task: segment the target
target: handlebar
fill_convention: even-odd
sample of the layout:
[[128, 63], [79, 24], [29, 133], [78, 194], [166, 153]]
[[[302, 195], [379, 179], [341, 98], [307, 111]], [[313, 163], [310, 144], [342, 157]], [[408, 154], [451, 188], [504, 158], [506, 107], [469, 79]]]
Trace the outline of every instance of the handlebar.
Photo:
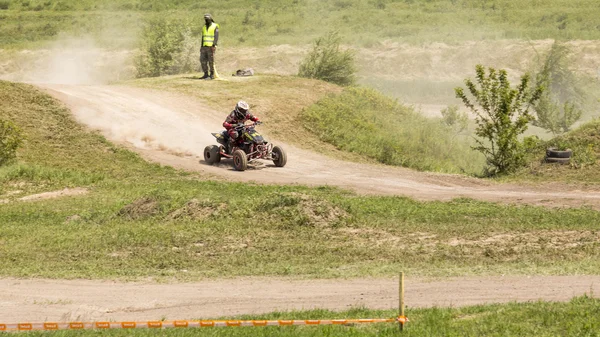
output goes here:
[[250, 127], [262, 124], [262, 122], [260, 121], [258, 121], [251, 124], [237, 124], [233, 126], [232, 127], [236, 129], [241, 129], [245, 127]]

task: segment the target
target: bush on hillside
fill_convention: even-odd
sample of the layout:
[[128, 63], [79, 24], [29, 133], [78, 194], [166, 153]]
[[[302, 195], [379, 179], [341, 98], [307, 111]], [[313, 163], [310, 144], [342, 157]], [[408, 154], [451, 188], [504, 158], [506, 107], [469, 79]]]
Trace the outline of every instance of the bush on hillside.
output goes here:
[[536, 119], [532, 121], [533, 125], [546, 129], [555, 135], [569, 131], [574, 123], [578, 121], [582, 115], [581, 105], [584, 99], [583, 91], [579, 87], [578, 80], [574, 73], [568, 68], [569, 61], [568, 59], [569, 51], [568, 47], [556, 41], [552, 46], [548, 54], [540, 71], [536, 76], [536, 82], [538, 86], [542, 86], [546, 89], [537, 103], [534, 107], [536, 114]]
[[525, 149], [517, 138], [527, 130], [528, 124], [534, 117], [529, 113], [529, 109], [540, 97], [543, 91], [540, 86], [530, 90], [529, 86], [530, 78], [528, 74], [521, 77], [519, 86], [515, 89], [511, 88], [506, 70], [497, 71], [490, 67], [487, 75], [483, 65], [476, 65], [476, 84], [469, 79], [465, 80], [466, 87], [473, 99], [469, 98], [463, 89], [459, 87], [455, 89], [456, 96], [476, 115], [476, 134], [479, 138], [474, 148], [485, 155], [487, 163], [486, 172], [489, 176], [511, 172], [525, 164]]
[[452, 173], [460, 173], [479, 174], [484, 163], [481, 155], [471, 149], [466, 137], [457, 136], [455, 131], [436, 120], [426, 118], [412, 108], [404, 105], [372, 89], [349, 87], [340, 94], [326, 97], [303, 111], [301, 116], [304, 126], [322, 140], [331, 144], [342, 150], [362, 155], [388, 165], [402, 166], [424, 171], [438, 171]]
[[460, 111], [458, 105], [451, 105], [441, 110], [442, 120], [444, 124], [455, 130], [459, 133], [467, 129], [468, 125], [468, 115], [464, 111]]
[[589, 166], [597, 164], [600, 157], [600, 120], [596, 119], [583, 124], [577, 128], [545, 142], [540, 148], [541, 153], [550, 147], [553, 147], [561, 149], [565, 149], [569, 148], [573, 151], [573, 155], [571, 159], [571, 167], [578, 168], [585, 166]]
[[335, 31], [325, 36], [317, 39], [314, 44], [313, 48], [300, 64], [299, 73], [299, 77], [314, 78], [344, 86], [350, 85], [354, 84], [356, 80], [355, 75], [354, 53], [350, 50], [340, 50], [340, 37]]
[[175, 74], [193, 71], [197, 66], [198, 48], [195, 41], [192, 36], [190, 28], [184, 23], [163, 18], [155, 18], [146, 22], [141, 34], [141, 53], [135, 58], [136, 74], [137, 77], [152, 77]]
[[0, 166], [4, 165], [8, 163], [16, 157], [16, 152], [18, 148], [23, 142], [23, 136], [21, 131], [16, 125], [9, 121], [0, 119]]

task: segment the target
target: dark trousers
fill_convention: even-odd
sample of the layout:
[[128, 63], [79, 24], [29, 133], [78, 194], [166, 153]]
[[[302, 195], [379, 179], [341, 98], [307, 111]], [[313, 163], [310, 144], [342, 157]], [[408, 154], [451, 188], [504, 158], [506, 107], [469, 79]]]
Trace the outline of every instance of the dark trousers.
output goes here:
[[215, 73], [214, 66], [214, 52], [211, 47], [203, 46], [202, 46], [200, 50], [200, 61], [203, 73], [208, 73], [210, 67], [210, 74], [214, 74]]

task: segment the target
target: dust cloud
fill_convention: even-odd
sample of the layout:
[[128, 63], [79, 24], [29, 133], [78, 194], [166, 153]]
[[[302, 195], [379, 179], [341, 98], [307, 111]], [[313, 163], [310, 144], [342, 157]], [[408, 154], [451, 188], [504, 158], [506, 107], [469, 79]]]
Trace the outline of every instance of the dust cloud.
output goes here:
[[68, 105], [77, 120], [91, 128], [100, 131], [108, 140], [129, 144], [136, 148], [146, 150], [155, 150], [179, 157], [202, 156], [204, 146], [217, 143], [211, 133], [221, 131], [224, 113], [211, 110], [195, 100], [178, 94], [119, 86], [89, 85], [37, 84]]
[[93, 38], [80, 38], [65, 38], [52, 42], [48, 48], [33, 50], [23, 50], [15, 52], [11, 55], [7, 55], [0, 73], [2, 79], [18, 82], [54, 84], [87, 85], [107, 84], [132, 77], [134, 69], [131, 61], [133, 50], [114, 50], [98, 47]]

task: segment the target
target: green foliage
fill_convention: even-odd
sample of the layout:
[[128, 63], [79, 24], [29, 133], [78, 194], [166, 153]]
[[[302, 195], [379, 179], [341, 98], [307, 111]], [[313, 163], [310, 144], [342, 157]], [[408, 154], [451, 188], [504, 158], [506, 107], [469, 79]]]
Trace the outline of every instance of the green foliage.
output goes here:
[[199, 55], [194, 43], [190, 28], [180, 20], [172, 20], [161, 16], [148, 20], [142, 29], [141, 38], [142, 43], [141, 52], [135, 59], [136, 73], [136, 77], [152, 77], [192, 71], [194, 66], [194, 57]]
[[19, 128], [13, 123], [11, 121], [0, 119], [0, 166], [4, 165], [16, 158], [16, 152], [19, 147], [22, 143], [24, 139], [21, 129]]
[[583, 112], [580, 107], [584, 99], [584, 93], [579, 87], [579, 82], [576, 76], [568, 67], [569, 61], [568, 57], [569, 53], [568, 47], [556, 41], [555, 41], [550, 50], [539, 73], [535, 76], [537, 85], [542, 86], [546, 89], [538, 102], [534, 106], [537, 118], [532, 121], [532, 124], [543, 128], [551, 132], [555, 135], [569, 131], [572, 125], [581, 118]]
[[490, 67], [487, 76], [483, 65], [476, 65], [476, 84], [469, 79], [465, 80], [466, 87], [474, 100], [470, 99], [461, 87], [455, 89], [456, 95], [476, 116], [477, 129], [476, 134], [479, 138], [474, 148], [485, 155], [488, 167], [486, 169], [488, 175], [494, 175], [512, 172], [525, 163], [525, 153], [518, 137], [527, 129], [527, 125], [534, 118], [529, 113], [530, 106], [538, 100], [542, 92], [541, 88], [537, 87], [533, 90], [529, 89], [530, 78], [527, 74], [521, 77], [520, 85], [515, 89], [511, 89], [506, 70], [497, 71]]
[[[562, 134], [547, 141], [543, 141], [536, 137], [526, 137], [524, 140], [524, 145], [528, 154], [526, 159], [529, 164], [512, 177], [522, 180], [533, 181], [576, 182], [592, 184], [600, 182], [600, 177], [597, 173], [599, 172], [598, 168], [600, 156], [600, 119], [594, 119], [568, 132]], [[544, 163], [543, 159], [548, 148], [554, 148], [558, 150], [572, 150], [572, 154], [571, 159], [568, 165], [551, 165]]]
[[341, 85], [346, 86], [354, 84], [356, 80], [355, 76], [354, 53], [350, 50], [340, 50], [340, 44], [341, 38], [337, 32], [332, 32], [324, 37], [318, 38], [314, 43], [313, 48], [300, 64], [299, 71], [299, 76], [307, 78], [314, 78]]
[[540, 150], [552, 147], [562, 150], [570, 149], [574, 152], [571, 161], [571, 167], [576, 168], [580, 168], [588, 166], [595, 166], [600, 156], [600, 120], [594, 120], [584, 124], [578, 128], [554, 138], [544, 143]]
[[470, 149], [466, 139], [456, 138], [454, 132], [435, 120], [427, 119], [410, 107], [406, 106], [371, 89], [361, 88], [348, 88], [340, 95], [327, 97], [304, 111], [302, 117], [306, 128], [316, 134], [322, 140], [332, 144], [340, 149], [364, 155], [385, 164], [403, 166], [421, 170], [441, 171], [458, 173], [463, 172], [476, 173], [478, 164], [483, 164], [478, 154]]
[[446, 125], [454, 129], [458, 132], [464, 131], [468, 126], [468, 115], [464, 112], [460, 111], [458, 105], [451, 105], [441, 110], [442, 120]]
[[562, 133], [567, 132], [571, 129], [572, 125], [580, 119], [582, 115], [582, 110], [577, 108], [574, 103], [566, 102], [562, 105], [561, 105], [550, 97], [549, 93], [545, 92], [537, 103], [534, 108], [536, 112], [536, 118], [532, 122], [533, 125], [540, 127], [549, 131], [555, 136]]

